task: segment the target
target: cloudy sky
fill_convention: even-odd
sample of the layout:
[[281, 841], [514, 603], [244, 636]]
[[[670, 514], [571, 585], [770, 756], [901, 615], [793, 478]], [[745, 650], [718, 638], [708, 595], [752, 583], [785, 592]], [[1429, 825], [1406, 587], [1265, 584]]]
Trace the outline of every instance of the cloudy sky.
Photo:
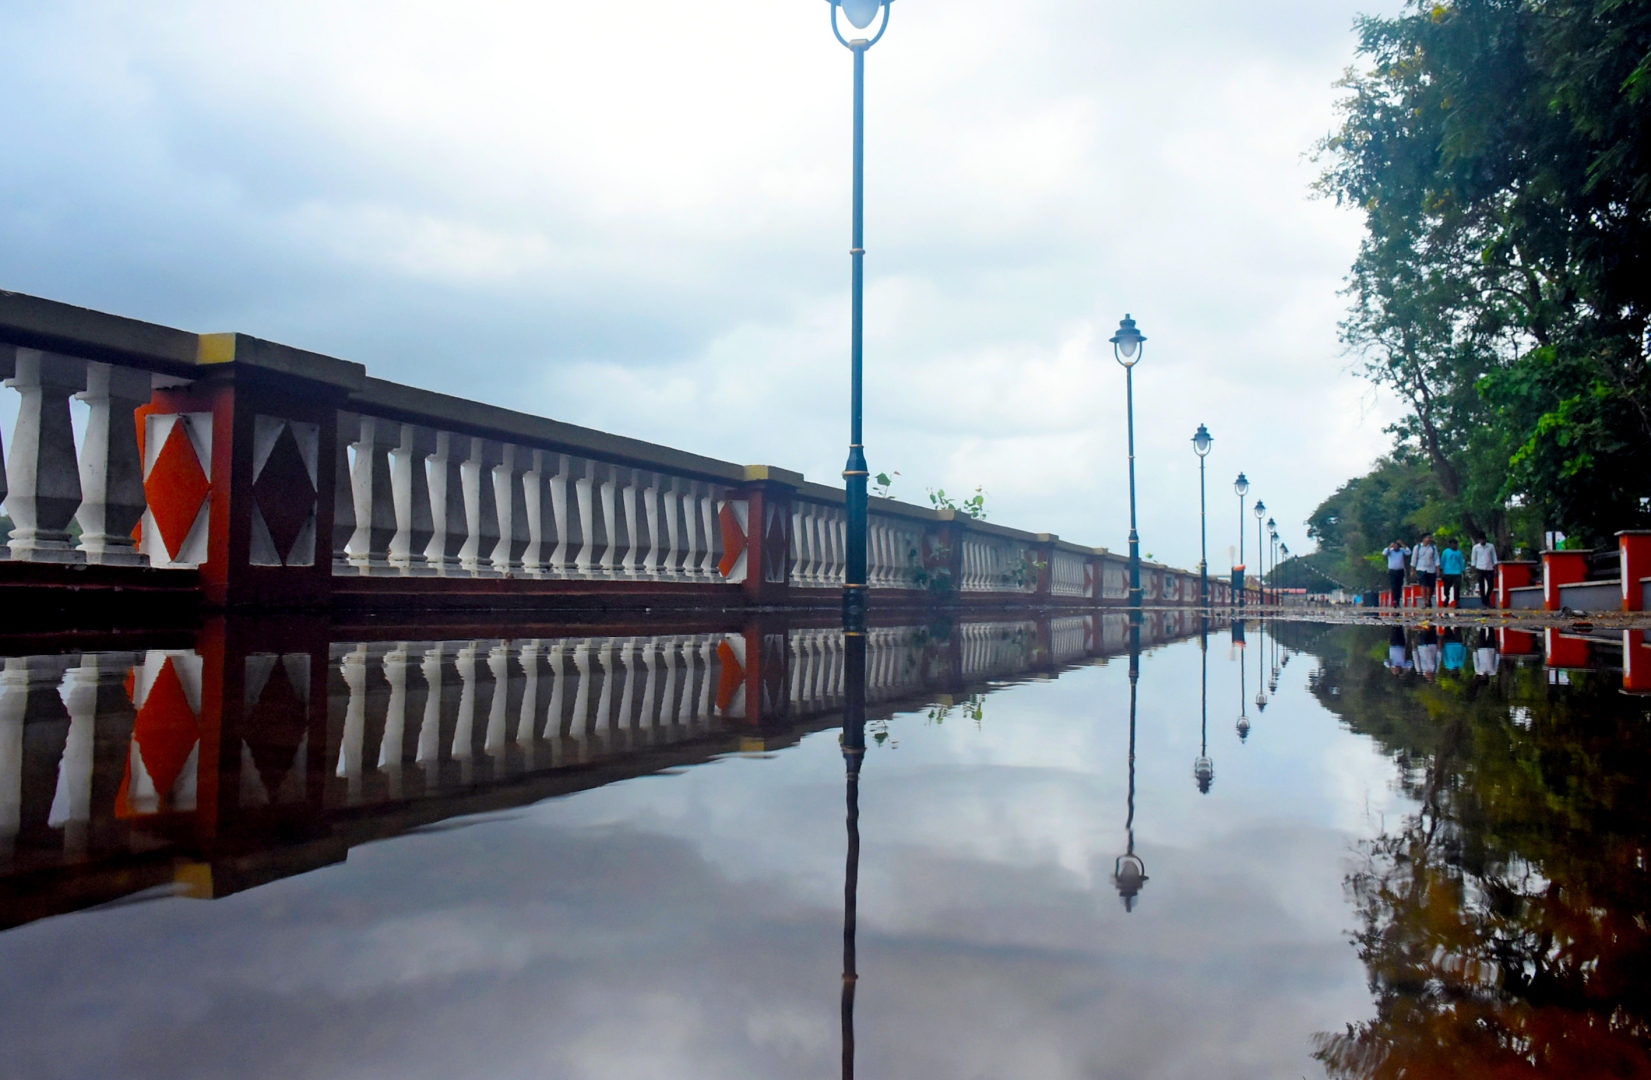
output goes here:
[[[777, 463], [829, 482], [840, 472], [846, 441], [850, 56], [832, 39], [821, 0], [396, 3], [12, 0], [0, 9], [0, 286], [199, 331], [233, 329], [361, 361], [375, 374], [743, 462]], [[1211, 564], [1225, 568], [1239, 514], [1229, 481], [1245, 469], [1296, 551], [1307, 549], [1302, 522], [1318, 501], [1382, 451], [1392, 408], [1352, 377], [1336, 340], [1337, 290], [1358, 241], [1357, 219], [1309, 196], [1311, 144], [1333, 124], [1334, 81], [1351, 60], [1355, 14], [1394, 9], [1398, 0], [1120, 3], [1116, 0], [899, 0], [889, 33], [868, 58], [867, 447], [873, 470], [899, 470], [895, 494], [922, 502], [925, 488], [987, 489], [994, 521], [1120, 548], [1127, 530], [1122, 374], [1104, 341], [1127, 310], [1150, 338], [1136, 384], [1143, 549], [1180, 566], [1197, 564], [1197, 467], [1188, 440], [1200, 421], [1213, 431]]]

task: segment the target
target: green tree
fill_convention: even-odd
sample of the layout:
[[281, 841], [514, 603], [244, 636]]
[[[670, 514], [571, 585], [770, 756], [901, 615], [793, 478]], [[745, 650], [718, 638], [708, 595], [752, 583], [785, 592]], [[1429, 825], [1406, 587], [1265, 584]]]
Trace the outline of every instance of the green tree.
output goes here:
[[1647, 317], [1651, 314], [1651, 180], [1651, 4], [1643, 0], [1420, 0], [1397, 18], [1363, 18], [1358, 27], [1363, 68], [1347, 74], [1340, 127], [1320, 147], [1326, 166], [1319, 189], [1364, 214], [1366, 234], [1349, 280], [1350, 311], [1342, 334], [1370, 377], [1409, 406], [1393, 434], [1428, 464], [1444, 505], [1462, 526], [1505, 535], [1508, 505], [1529, 506], [1549, 523], [1592, 540], [1648, 519], [1642, 501], [1651, 491], [1642, 449], [1651, 441], [1651, 377], [1646, 360]]

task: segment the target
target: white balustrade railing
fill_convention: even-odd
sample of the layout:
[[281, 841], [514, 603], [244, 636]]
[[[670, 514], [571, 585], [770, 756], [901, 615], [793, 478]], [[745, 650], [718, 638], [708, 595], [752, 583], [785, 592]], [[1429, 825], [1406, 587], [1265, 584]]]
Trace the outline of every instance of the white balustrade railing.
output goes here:
[[1090, 595], [1090, 588], [1088, 574], [1089, 563], [1087, 559], [1074, 553], [1056, 550], [1050, 559], [1050, 590], [1052, 595], [1064, 597], [1086, 597]]
[[[147, 565], [148, 557], [139, 551], [132, 534], [145, 512], [145, 462], [140, 455], [133, 412], [151, 399], [150, 373], [30, 348], [0, 346], [0, 377], [20, 398], [10, 457], [0, 456], [0, 496], [13, 525], [8, 544], [0, 548], [0, 556], [30, 561], [114, 565]], [[88, 407], [82, 434], [77, 445], [70, 400], [79, 400]]]
[[966, 592], [1009, 592], [1032, 593], [1036, 587], [1038, 571], [1036, 553], [1032, 546], [1025, 542], [993, 536], [966, 536], [963, 542], [961, 591]]
[[[510, 442], [504, 442], [370, 416], [342, 412], [337, 474], [351, 496], [337, 499], [334, 567], [339, 573], [687, 582], [738, 580], [738, 572], [725, 580], [718, 568], [725, 550], [720, 517], [732, 491], [727, 484]], [[814, 571], [823, 580], [840, 561], [840, 545], [823, 514], [807, 538]]]

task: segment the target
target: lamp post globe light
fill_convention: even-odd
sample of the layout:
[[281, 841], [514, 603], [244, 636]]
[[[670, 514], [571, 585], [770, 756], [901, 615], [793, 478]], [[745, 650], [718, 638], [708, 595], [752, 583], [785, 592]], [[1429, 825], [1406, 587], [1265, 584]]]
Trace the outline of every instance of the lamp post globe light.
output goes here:
[[1126, 407], [1128, 438], [1128, 468], [1130, 507], [1129, 562], [1130, 581], [1129, 605], [1136, 608], [1141, 607], [1143, 597], [1140, 574], [1139, 538], [1137, 528], [1134, 442], [1133, 433], [1133, 367], [1139, 361], [1145, 337], [1140, 333], [1133, 318], [1127, 314], [1110, 340], [1114, 347], [1116, 359], [1126, 370]]
[[1234, 585], [1238, 596], [1238, 605], [1242, 607], [1245, 603], [1243, 573], [1244, 559], [1244, 548], [1246, 524], [1243, 519], [1246, 506], [1245, 498], [1249, 490], [1250, 484], [1245, 474], [1241, 471], [1235, 481], [1234, 489], [1240, 500], [1240, 524], [1239, 537], [1240, 541]]
[[1207, 611], [1210, 604], [1210, 597], [1207, 567], [1207, 526], [1205, 472], [1205, 460], [1211, 449], [1214, 437], [1209, 433], [1205, 424], [1201, 423], [1192, 439], [1193, 447], [1199, 459], [1200, 473], [1200, 519], [1201, 527], [1200, 598], [1201, 606]]
[[[844, 474], [847, 543], [843, 611], [845, 633], [863, 634], [865, 626], [867, 574], [868, 467], [864, 453], [862, 427], [864, 203], [864, 66], [865, 52], [881, 38], [888, 27], [890, 0], [829, 0], [833, 35], [853, 56], [853, 131], [851, 281], [851, 440]], [[870, 39], [861, 36], [845, 37], [839, 25], [839, 11], [855, 30], [866, 30], [881, 11], [881, 23]]]

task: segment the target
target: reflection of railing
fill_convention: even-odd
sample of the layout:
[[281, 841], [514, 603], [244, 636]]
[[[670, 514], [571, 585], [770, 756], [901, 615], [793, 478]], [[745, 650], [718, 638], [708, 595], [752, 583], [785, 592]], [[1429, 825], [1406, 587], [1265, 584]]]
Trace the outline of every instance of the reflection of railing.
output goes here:
[[[372, 609], [498, 605], [502, 599], [599, 593], [643, 606], [669, 596], [679, 604], [836, 605], [847, 541], [843, 492], [776, 467], [744, 466], [368, 377], [360, 365], [236, 334], [198, 335], [0, 292], [0, 371], [21, 405], [1, 491], [13, 525], [5, 552], [12, 564], [37, 564], [31, 575], [0, 571], [0, 584], [63, 588], [68, 580], [38, 571], [39, 565], [87, 564], [75, 585], [130, 588], [158, 582], [220, 606]], [[875, 499], [869, 516], [869, 581], [885, 600], [1017, 603], [1030, 600], [1099, 605], [1123, 599], [1121, 558], [1106, 551], [892, 500]], [[1161, 602], [1189, 603], [1191, 574], [1148, 566], [1147, 595]], [[78, 440], [72, 414], [77, 400], [86, 411]]]
[[[218, 620], [186, 641], [132, 650], [11, 657], [0, 671], [0, 924], [171, 881], [185, 858], [189, 887], [217, 894], [343, 854], [338, 841], [294, 847], [296, 837], [343, 837], [345, 845], [449, 816], [521, 803], [743, 748], [781, 745], [837, 721], [845, 698], [842, 631], [761, 622], [719, 627], [625, 628], [570, 635], [564, 627], [506, 639], [504, 627], [463, 637], [333, 641], [325, 622], [274, 624]], [[867, 635], [867, 700], [883, 710], [921, 707], [937, 695], [965, 695], [994, 680], [1041, 672], [1117, 651], [1125, 644], [1095, 613], [927, 626], [874, 626]], [[1164, 640], [1173, 613], [1148, 614], [1147, 640]], [[247, 852], [269, 851], [267, 870]]]

